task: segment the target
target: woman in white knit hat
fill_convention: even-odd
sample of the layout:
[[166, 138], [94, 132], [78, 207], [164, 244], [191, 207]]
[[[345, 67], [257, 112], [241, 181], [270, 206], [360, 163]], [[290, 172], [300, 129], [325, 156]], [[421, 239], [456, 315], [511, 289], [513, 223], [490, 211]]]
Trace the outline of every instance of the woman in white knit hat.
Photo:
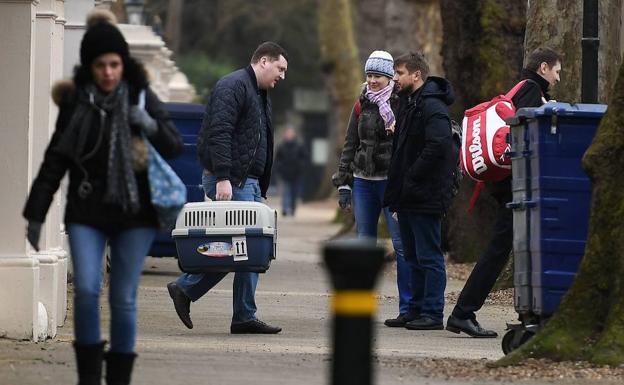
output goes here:
[[397, 280], [399, 296], [399, 318], [386, 320], [385, 325], [392, 327], [404, 327], [403, 319], [407, 316], [410, 291], [409, 286], [409, 270], [404, 258], [398, 223], [392, 216], [387, 207], [383, 208], [383, 200], [387, 182], [387, 176], [392, 150], [392, 143], [396, 120], [395, 115], [399, 101], [394, 86], [394, 63], [391, 54], [385, 51], [373, 51], [365, 63], [366, 82], [359, 98], [354, 105], [348, 125], [345, 141], [339, 163], [338, 172], [333, 175], [332, 180], [339, 192], [339, 204], [342, 209], [348, 211], [353, 207], [358, 237], [376, 239], [379, 215], [383, 212], [397, 258]]

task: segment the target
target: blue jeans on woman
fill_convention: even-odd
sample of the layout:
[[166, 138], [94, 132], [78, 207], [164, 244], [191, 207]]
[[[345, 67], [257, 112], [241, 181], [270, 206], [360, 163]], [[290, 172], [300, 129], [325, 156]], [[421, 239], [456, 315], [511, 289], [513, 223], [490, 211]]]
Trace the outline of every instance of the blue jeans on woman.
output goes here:
[[101, 342], [100, 329], [99, 298], [101, 289], [103, 258], [107, 240], [110, 247], [110, 278], [109, 299], [111, 319], [110, 324], [110, 351], [118, 353], [133, 353], [136, 339], [137, 317], [136, 297], [145, 256], [149, 250], [157, 232], [157, 228], [147, 227], [131, 228], [110, 236], [95, 228], [81, 224], [69, 223], [67, 228], [74, 274], [74, 330], [76, 343], [80, 345], [93, 345]]
[[[233, 311], [232, 324], [243, 323], [256, 319], [255, 315], [257, 310], [255, 299], [255, 292], [258, 280], [258, 273], [252, 272], [236, 272], [234, 276], [233, 287]], [[183, 273], [176, 281], [178, 286], [193, 302], [198, 300], [226, 276], [228, 272], [218, 272], [214, 273], [207, 273], [195, 274]], [[232, 184], [232, 201], [250, 201], [261, 202], [261, 193], [258, 179], [252, 178], [247, 178], [245, 185], [241, 188]], [[205, 194], [211, 199], [215, 200], [216, 190], [216, 177], [211, 175], [204, 175], [202, 179]]]
[[409, 302], [409, 313], [419, 314], [441, 322], [443, 318], [444, 302], [444, 293], [446, 285], [446, 275], [444, 259], [441, 249], [441, 219], [439, 215], [420, 214], [407, 211], [401, 211], [397, 215], [405, 252], [405, 257], [411, 272], [411, 280], [412, 296]]
[[398, 222], [392, 216], [388, 208], [383, 208], [383, 201], [387, 180], [369, 180], [355, 177], [353, 184], [353, 205], [358, 237], [377, 239], [377, 229], [380, 213], [383, 212], [388, 229], [391, 237], [397, 260], [397, 282], [399, 297], [399, 313], [404, 314], [408, 312], [411, 295], [410, 284], [410, 270], [405, 259]]

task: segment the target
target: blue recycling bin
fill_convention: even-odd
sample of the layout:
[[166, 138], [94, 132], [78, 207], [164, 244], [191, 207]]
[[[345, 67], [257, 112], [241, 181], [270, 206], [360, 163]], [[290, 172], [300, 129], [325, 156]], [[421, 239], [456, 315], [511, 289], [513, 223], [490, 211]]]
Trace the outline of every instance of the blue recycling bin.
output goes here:
[[572, 284], [580, 262], [584, 254], [587, 236], [591, 201], [591, 182], [581, 167], [581, 159], [591, 143], [601, 119], [606, 110], [606, 105], [587, 104], [548, 103], [539, 108], [520, 109], [511, 124], [512, 160], [512, 185], [513, 201], [507, 205], [513, 209], [514, 231], [514, 269], [515, 307], [518, 314], [544, 320], [556, 311], [562, 297]]
[[[165, 103], [165, 107], [169, 113], [172, 121], [180, 133], [184, 143], [184, 149], [182, 154], [178, 157], [168, 161], [174, 170], [186, 185], [188, 202], [199, 202], [204, 201], [204, 194], [202, 186], [202, 168], [197, 158], [197, 138], [201, 126], [204, 113], [204, 106], [199, 104], [183, 103]], [[148, 255], [155, 257], [169, 257], [177, 255], [176, 246], [174, 241], [169, 231], [160, 231], [152, 245]]]

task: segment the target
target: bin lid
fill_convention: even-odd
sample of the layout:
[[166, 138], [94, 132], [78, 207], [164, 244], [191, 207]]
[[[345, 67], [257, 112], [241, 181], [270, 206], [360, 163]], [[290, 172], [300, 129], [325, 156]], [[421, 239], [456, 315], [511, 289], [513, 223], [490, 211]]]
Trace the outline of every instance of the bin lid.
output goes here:
[[205, 109], [203, 105], [194, 103], [187, 103], [169, 102], [165, 103], [165, 107], [169, 114], [172, 119], [197, 119], [202, 120], [204, 112]]
[[606, 111], [608, 105], [602, 104], [573, 104], [557, 102], [549, 102], [537, 108], [522, 108], [518, 110], [516, 116], [519, 118], [537, 118], [543, 116], [551, 116], [553, 115], [569, 117], [590, 118], [602, 118]]

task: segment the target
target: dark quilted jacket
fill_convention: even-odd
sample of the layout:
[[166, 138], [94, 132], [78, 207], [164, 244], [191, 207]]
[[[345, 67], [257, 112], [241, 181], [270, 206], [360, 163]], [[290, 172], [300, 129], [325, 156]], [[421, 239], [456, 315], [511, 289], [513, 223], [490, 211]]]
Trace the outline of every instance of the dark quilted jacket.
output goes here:
[[267, 95], [263, 102], [262, 94], [267, 91], [258, 90], [255, 75], [252, 68], [248, 66], [227, 75], [219, 80], [211, 93], [206, 109], [198, 141], [198, 156], [203, 168], [215, 175], [218, 180], [229, 179], [234, 186], [241, 186], [245, 183], [254, 159], [258, 152], [262, 129], [267, 129], [267, 157], [264, 173], [260, 178], [261, 193], [265, 198], [270, 179], [273, 155], [273, 133], [271, 119], [271, 104]]
[[[361, 108], [359, 116], [353, 108], [348, 125], [345, 141], [339, 162], [338, 171], [332, 178], [333, 183], [336, 187], [352, 184], [353, 173], [368, 177], [386, 177], [388, 172], [392, 150], [393, 135], [387, 133], [377, 105], [366, 98], [363, 92], [359, 100]], [[390, 100], [391, 105], [396, 116], [398, 104], [398, 97], [393, 93]]]
[[397, 118], [397, 127], [384, 202], [393, 211], [409, 211], [425, 214], [442, 215], [450, 205], [452, 197], [453, 172], [457, 164], [457, 157], [452, 141], [450, 120], [447, 106], [454, 102], [454, 93], [450, 84], [446, 79], [430, 76], [421, 88], [414, 92], [409, 98], [406, 105]]

